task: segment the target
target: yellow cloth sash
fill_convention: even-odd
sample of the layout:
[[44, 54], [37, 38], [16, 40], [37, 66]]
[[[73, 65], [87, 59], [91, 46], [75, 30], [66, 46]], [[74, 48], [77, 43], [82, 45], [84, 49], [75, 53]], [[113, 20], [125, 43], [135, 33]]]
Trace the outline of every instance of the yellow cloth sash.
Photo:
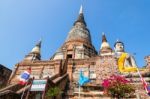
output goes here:
[[122, 53], [118, 60], [118, 66], [119, 70], [121, 73], [128, 72], [137, 72], [137, 68], [135, 67], [130, 67], [124, 66], [125, 60], [127, 56], [127, 53]]

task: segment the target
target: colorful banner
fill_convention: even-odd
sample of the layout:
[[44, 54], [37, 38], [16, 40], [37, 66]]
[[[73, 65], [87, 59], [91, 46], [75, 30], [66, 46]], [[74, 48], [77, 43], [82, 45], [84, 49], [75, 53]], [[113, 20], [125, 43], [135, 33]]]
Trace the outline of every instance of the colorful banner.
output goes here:
[[31, 69], [30, 67], [27, 71], [25, 71], [20, 75], [19, 82], [20, 85], [25, 85], [30, 77]]

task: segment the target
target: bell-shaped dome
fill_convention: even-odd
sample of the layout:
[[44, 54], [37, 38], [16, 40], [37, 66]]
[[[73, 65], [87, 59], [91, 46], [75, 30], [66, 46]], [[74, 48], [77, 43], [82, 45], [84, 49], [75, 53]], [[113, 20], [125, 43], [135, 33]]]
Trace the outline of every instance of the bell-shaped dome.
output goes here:
[[100, 55], [103, 55], [101, 56], [106, 55], [112, 55], [112, 51], [113, 52], [108, 42], [107, 41], [105, 34], [103, 32], [102, 37], [102, 42], [100, 50]]
[[84, 19], [83, 10], [81, 5], [81, 7], [79, 13], [79, 15], [77, 19], [74, 24], [74, 25], [70, 31], [66, 40], [66, 42], [73, 41], [77, 41], [84, 42], [90, 44], [91, 44], [91, 36], [89, 31], [86, 26], [86, 23]]
[[41, 60], [41, 39], [31, 51], [28, 55], [25, 56], [24, 60], [27, 61], [40, 60]]
[[110, 48], [110, 44], [109, 46], [108, 42], [104, 42], [101, 44], [101, 48], [99, 49], [106, 48]]

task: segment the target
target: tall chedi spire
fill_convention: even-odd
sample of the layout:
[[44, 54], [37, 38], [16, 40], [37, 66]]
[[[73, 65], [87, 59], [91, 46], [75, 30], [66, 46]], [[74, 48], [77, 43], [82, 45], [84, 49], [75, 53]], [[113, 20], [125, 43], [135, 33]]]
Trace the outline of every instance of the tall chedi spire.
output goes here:
[[25, 56], [24, 61], [28, 61], [37, 60], [41, 60], [41, 38], [39, 41], [31, 51], [28, 55]]
[[90, 32], [87, 27], [84, 17], [83, 9], [82, 4], [79, 11], [79, 14], [76, 20], [73, 25], [73, 26], [69, 32], [64, 44], [63, 45], [59, 50], [59, 52], [56, 52], [52, 59], [61, 59], [70, 58], [77, 59], [88, 58], [96, 55], [97, 53], [93, 45], [92, 44]]
[[79, 23], [83, 25], [85, 25], [86, 28], [86, 23], [84, 19], [83, 10], [82, 4], [79, 11], [79, 15], [77, 19], [74, 24], [75, 26], [77, 22], [77, 25]]
[[100, 55], [103, 55], [101, 56], [106, 55], [112, 55], [112, 50], [108, 42], [107, 41], [106, 37], [103, 31], [102, 36], [102, 42], [100, 50]]
[[79, 11], [79, 15], [77, 19], [74, 23], [74, 25], [72, 29], [70, 31], [68, 36], [66, 40], [66, 42], [71, 41], [77, 40], [76, 41], [78, 40], [79, 42], [79, 40], [83, 42], [91, 44], [91, 36], [89, 31], [86, 26], [87, 26], [85, 21], [84, 18], [83, 9], [82, 4]]

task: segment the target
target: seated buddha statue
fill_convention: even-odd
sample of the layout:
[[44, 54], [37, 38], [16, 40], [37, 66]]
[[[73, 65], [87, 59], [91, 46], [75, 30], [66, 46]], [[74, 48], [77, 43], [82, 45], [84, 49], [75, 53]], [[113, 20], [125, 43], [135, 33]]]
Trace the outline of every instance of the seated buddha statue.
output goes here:
[[[141, 69], [138, 68], [136, 64], [136, 62], [134, 58], [131, 54], [125, 52], [124, 49], [124, 43], [120, 41], [118, 41], [114, 44], [115, 56], [118, 60], [117, 59], [118, 67], [119, 71], [121, 75], [127, 77], [127, 78], [131, 78], [133, 81], [138, 82], [136, 81], [141, 81], [140, 75], [138, 74], [140, 74], [144, 77], [150, 77], [150, 70], [145, 68]], [[150, 79], [146, 79], [144, 80], [149, 82], [150, 80]]]
[[118, 41], [114, 44], [115, 54], [115, 55], [118, 60], [118, 65], [119, 71], [123, 73], [124, 72], [133, 72], [137, 71], [137, 67], [134, 57], [130, 54], [125, 52], [124, 49], [124, 43], [120, 41], [116, 40]]

